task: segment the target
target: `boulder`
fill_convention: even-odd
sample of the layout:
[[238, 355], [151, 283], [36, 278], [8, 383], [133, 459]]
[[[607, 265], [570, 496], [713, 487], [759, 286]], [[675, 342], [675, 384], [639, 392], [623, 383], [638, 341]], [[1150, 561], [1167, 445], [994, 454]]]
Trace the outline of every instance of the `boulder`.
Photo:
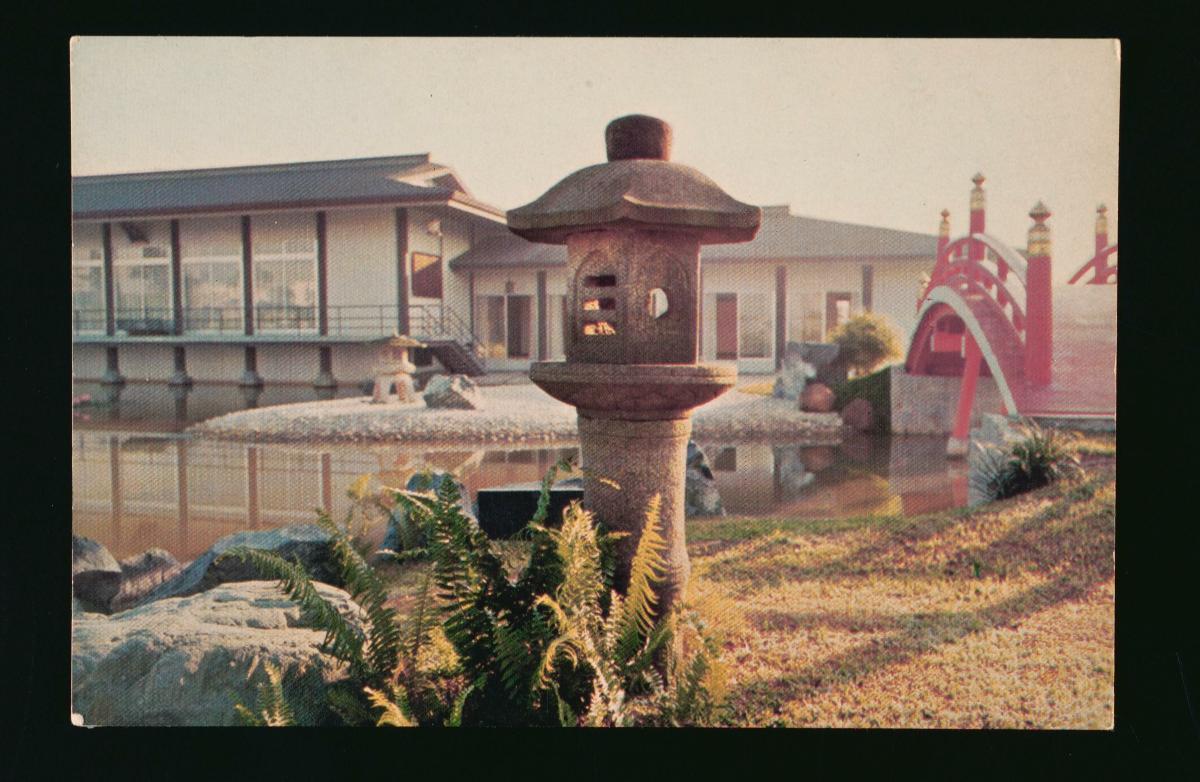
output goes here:
[[[197, 595], [162, 600], [114, 615], [76, 614], [72, 621], [72, 712], [81, 714], [85, 725], [124, 726], [225, 726], [238, 724], [235, 703], [255, 708], [259, 684], [266, 680], [263, 662], [271, 662], [283, 672], [284, 692], [299, 724], [320, 724], [325, 715], [326, 686], [345, 677], [344, 665], [319, 651], [325, 631], [314, 629], [302, 613], [271, 581], [250, 581], [223, 585]], [[362, 612], [346, 592], [318, 582], [314, 587], [359, 630], [364, 626]]]
[[141, 577], [156, 571], [166, 570], [179, 565], [178, 560], [169, 552], [160, 548], [152, 548], [140, 554], [121, 560], [119, 564], [125, 579], [133, 579]]
[[789, 347], [784, 354], [781, 371], [775, 382], [772, 393], [775, 398], [798, 399], [808, 381], [816, 376], [816, 371], [813, 366], [802, 358], [798, 343], [789, 343]]
[[298, 560], [313, 580], [341, 586], [340, 571], [335, 562], [328, 534], [315, 524], [300, 524], [267, 530], [254, 530], [235, 533], [220, 539], [207, 551], [172, 578], [168, 579], [136, 601], [135, 606], [166, 598], [189, 595], [204, 591], [222, 583], [259, 580], [262, 576], [249, 561], [244, 562], [236, 557], [220, 558], [222, 554], [239, 547], [243, 547], [273, 552], [289, 561]]
[[693, 441], [689, 441], [687, 454], [685, 488], [685, 517], [721, 516], [725, 515], [717, 485], [703, 450]]
[[815, 377], [817, 381], [829, 386], [834, 386], [846, 380], [847, 376], [847, 369], [845, 365], [840, 359], [840, 346], [834, 343], [802, 342], [804, 343], [789, 342], [787, 346], [787, 352], [793, 352], [814, 368]]
[[424, 390], [423, 395], [427, 407], [435, 409], [462, 409], [473, 410], [482, 408], [483, 400], [476, 383], [465, 375], [436, 375], [430, 379]]
[[782, 493], [781, 499], [793, 499], [803, 494], [803, 490], [816, 480], [816, 475], [806, 467], [800, 448], [793, 446], [774, 447], [774, 459], [777, 466], [779, 487]]
[[171, 554], [162, 548], [152, 548], [141, 554], [133, 556], [121, 561], [122, 579], [120, 591], [110, 604], [113, 611], [123, 610], [137, 604], [148, 594], [165, 582], [179, 575], [185, 567]]
[[871, 430], [875, 423], [874, 409], [870, 402], [862, 398], [856, 398], [847, 403], [840, 413], [844, 424], [857, 431], [864, 432]]
[[[454, 482], [458, 489], [460, 497], [459, 506], [467, 516], [476, 517], [469, 504], [469, 495], [465, 487], [452, 474], [444, 472], [420, 472], [411, 476], [404, 487], [409, 491], [431, 491], [435, 493], [440, 490], [442, 483], [447, 480]], [[400, 552], [406, 548], [401, 528], [407, 521], [407, 512], [403, 505], [397, 504], [392, 510], [389, 516], [386, 534], [378, 549]]]
[[798, 401], [801, 411], [825, 413], [833, 411], [835, 402], [835, 395], [828, 386], [819, 382], [807, 384]]
[[119, 593], [122, 579], [122, 571], [119, 563], [103, 545], [89, 538], [72, 535], [72, 583], [74, 596], [79, 602], [82, 609], [89, 611], [109, 612], [112, 599]]

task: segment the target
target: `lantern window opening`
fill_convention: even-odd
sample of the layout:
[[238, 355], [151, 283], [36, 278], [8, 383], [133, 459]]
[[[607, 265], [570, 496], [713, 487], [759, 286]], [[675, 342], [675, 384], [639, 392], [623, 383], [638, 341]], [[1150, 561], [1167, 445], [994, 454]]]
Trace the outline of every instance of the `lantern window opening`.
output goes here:
[[656, 319], [660, 318], [666, 315], [669, 309], [669, 301], [666, 292], [661, 288], [654, 288], [648, 293], [647, 310], [650, 317]]
[[616, 287], [616, 275], [612, 274], [599, 274], [597, 275], [585, 275], [583, 283], [585, 287]]
[[617, 334], [615, 328], [607, 321], [596, 321], [583, 324], [583, 334], [586, 336], [608, 336]]
[[584, 300], [582, 308], [585, 311], [616, 311], [616, 300], [613, 298], [590, 298]]

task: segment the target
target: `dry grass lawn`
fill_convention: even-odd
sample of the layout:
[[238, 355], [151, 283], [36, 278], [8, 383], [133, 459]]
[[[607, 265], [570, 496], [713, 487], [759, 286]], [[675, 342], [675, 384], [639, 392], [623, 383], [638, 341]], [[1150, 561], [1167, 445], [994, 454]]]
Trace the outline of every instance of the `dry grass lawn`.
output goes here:
[[[829, 521], [726, 518], [688, 522], [692, 568], [688, 599], [706, 615], [723, 645], [731, 675], [730, 711], [724, 722], [738, 726], [1111, 729], [1113, 723], [1115, 479], [1115, 439], [1101, 436], [1080, 443], [1079, 453], [1087, 469], [1085, 478], [978, 508], [912, 517], [875, 517]], [[402, 611], [419, 584], [426, 565], [389, 566]], [[505, 558], [517, 569], [526, 549], [521, 543], [504, 543]]]

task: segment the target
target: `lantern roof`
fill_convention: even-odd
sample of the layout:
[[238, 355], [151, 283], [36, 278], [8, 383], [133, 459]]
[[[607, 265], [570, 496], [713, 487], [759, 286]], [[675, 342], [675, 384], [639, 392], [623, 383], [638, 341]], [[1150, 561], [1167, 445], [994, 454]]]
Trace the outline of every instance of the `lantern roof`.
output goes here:
[[679, 232], [697, 236], [702, 244], [744, 242], [754, 238], [761, 222], [761, 208], [733, 199], [708, 177], [692, 167], [670, 161], [671, 127], [661, 120], [643, 115], [631, 115], [613, 120], [606, 129], [608, 162], [588, 167], [568, 175], [535, 201], [507, 212], [508, 229], [527, 240], [551, 244], [564, 244], [569, 233], [610, 228], [633, 228]]

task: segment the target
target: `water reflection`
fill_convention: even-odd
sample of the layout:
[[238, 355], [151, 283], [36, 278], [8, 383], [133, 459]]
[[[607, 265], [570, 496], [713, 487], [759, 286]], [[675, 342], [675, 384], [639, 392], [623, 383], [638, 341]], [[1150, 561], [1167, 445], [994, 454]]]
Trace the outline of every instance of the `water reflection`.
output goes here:
[[[402, 486], [413, 473], [428, 469], [455, 473], [473, 498], [479, 489], [512, 483], [538, 481], [560, 458], [577, 456], [577, 448], [472, 449], [430, 449], [399, 445], [247, 444], [196, 438], [181, 432], [191, 423], [256, 402], [265, 405], [316, 398], [312, 389], [212, 387], [179, 388], [130, 384], [122, 389], [75, 389], [104, 401], [78, 409], [72, 447], [75, 533], [98, 539], [120, 559], [158, 545], [182, 560], [194, 558], [219, 538], [236, 531], [311, 521], [319, 508], [339, 519], [350, 507], [346, 491], [357, 478], [368, 473], [381, 485]], [[963, 505], [966, 500], [965, 464], [945, 460], [941, 437], [866, 438], [858, 435], [837, 446], [808, 446], [779, 443], [698, 443], [706, 451], [726, 512], [736, 515], [819, 518], [877, 514], [914, 514]]]

